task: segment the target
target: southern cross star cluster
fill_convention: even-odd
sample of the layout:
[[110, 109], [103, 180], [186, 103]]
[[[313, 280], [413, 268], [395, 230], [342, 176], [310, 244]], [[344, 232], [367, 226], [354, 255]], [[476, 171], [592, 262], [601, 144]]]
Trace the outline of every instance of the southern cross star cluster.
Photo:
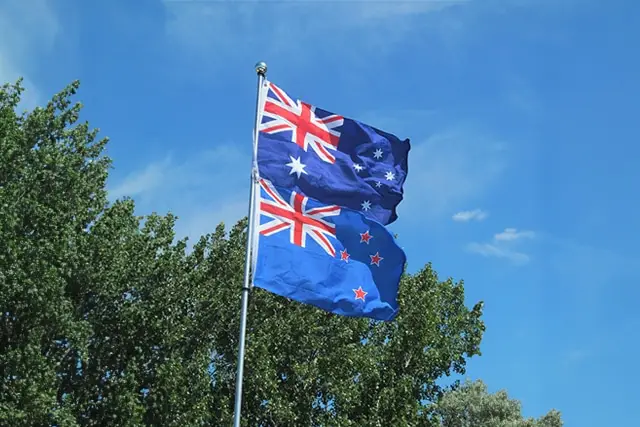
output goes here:
[[[375, 265], [380, 267], [380, 263], [384, 258], [380, 256], [379, 251], [377, 251], [374, 255], [369, 255], [370, 259], [370, 265]], [[365, 301], [365, 297], [368, 293], [363, 290], [361, 286], [357, 289], [352, 289], [355, 295], [355, 299]], [[369, 229], [363, 233], [360, 233], [360, 243], [365, 243], [368, 245], [370, 240], [374, 237], [369, 233]], [[348, 262], [351, 255], [348, 253], [346, 248], [340, 251], [340, 257], [341, 261]]]
[[[296, 175], [298, 179], [303, 174], [309, 174], [305, 169], [306, 165], [302, 163], [300, 157], [294, 158], [293, 156], [289, 156], [290, 162], [285, 165], [290, 168], [289, 175]], [[366, 212], [371, 209], [371, 200], [364, 200], [360, 205], [362, 210]], [[395, 181], [395, 173], [392, 171], [387, 171], [384, 175], [384, 179], [387, 181]], [[374, 151], [372, 156], [374, 159], [378, 159], [382, 158], [383, 153], [382, 149], [379, 148]], [[358, 173], [364, 170], [365, 167], [357, 163], [353, 163], [353, 169]], [[377, 188], [381, 188], [383, 184], [380, 180], [376, 180], [373, 185]]]

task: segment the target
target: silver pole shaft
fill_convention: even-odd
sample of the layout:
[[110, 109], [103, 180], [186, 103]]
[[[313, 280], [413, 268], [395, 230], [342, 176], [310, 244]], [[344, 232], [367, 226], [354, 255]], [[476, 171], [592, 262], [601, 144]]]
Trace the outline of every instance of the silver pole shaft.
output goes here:
[[259, 62], [255, 67], [258, 77], [255, 123], [253, 141], [252, 163], [248, 218], [247, 233], [246, 256], [244, 274], [244, 283], [242, 289], [239, 342], [235, 396], [234, 423], [234, 427], [240, 427], [241, 415], [244, 356], [245, 352], [246, 330], [249, 294], [251, 287], [251, 277], [254, 257], [253, 252], [257, 249], [254, 244], [256, 240], [254, 237], [256, 224], [256, 199], [259, 198], [259, 177], [257, 161], [257, 150], [260, 114], [261, 94], [267, 68], [265, 62]]

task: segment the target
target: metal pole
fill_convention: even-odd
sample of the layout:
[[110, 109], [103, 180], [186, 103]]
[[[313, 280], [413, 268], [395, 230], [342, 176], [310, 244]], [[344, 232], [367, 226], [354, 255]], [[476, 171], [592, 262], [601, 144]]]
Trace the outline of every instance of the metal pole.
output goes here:
[[260, 114], [262, 86], [264, 82], [267, 69], [267, 65], [263, 62], [258, 62], [255, 67], [258, 78], [256, 109], [253, 142], [252, 164], [247, 233], [246, 255], [244, 275], [244, 283], [242, 289], [239, 342], [235, 396], [234, 423], [234, 427], [240, 427], [241, 415], [243, 372], [248, 304], [249, 294], [251, 287], [251, 277], [254, 257], [253, 252], [257, 249], [254, 244], [256, 240], [254, 237], [256, 224], [256, 199], [259, 199], [259, 177], [257, 161], [257, 150]]

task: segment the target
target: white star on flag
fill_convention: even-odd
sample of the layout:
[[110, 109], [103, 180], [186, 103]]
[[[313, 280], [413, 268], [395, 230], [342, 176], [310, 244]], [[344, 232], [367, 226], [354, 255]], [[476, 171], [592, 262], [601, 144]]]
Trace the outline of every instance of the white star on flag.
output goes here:
[[375, 184], [376, 187], [379, 188], [383, 185], [382, 184], [380, 181], [376, 181]]
[[382, 149], [379, 148], [374, 151], [373, 156], [375, 159], [379, 159], [382, 158], [383, 154], [383, 153]]
[[359, 172], [362, 170], [363, 170], [363, 166], [362, 166], [358, 164], [354, 164], [353, 166], [356, 171]]
[[366, 200], [361, 204], [363, 212], [364, 211], [368, 211], [371, 207], [371, 202], [368, 200]]
[[296, 173], [298, 178], [300, 178], [301, 174], [307, 174], [307, 172], [303, 169], [307, 166], [303, 164], [302, 164], [299, 157], [295, 159], [291, 156], [290, 155], [291, 162], [285, 165], [291, 167], [290, 175]]
[[392, 181], [395, 179], [395, 176], [393, 172], [390, 171], [386, 173], [385, 176], [387, 180]]

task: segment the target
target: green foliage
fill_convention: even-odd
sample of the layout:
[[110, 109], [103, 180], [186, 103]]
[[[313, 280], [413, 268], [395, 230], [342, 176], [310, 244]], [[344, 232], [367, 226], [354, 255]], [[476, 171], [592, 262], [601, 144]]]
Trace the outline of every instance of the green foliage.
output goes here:
[[[15, 113], [22, 90], [20, 83], [0, 89], [0, 425], [23, 426], [229, 426], [232, 418], [246, 221], [241, 221], [228, 231], [222, 224], [188, 250], [186, 241], [174, 237], [174, 215], [137, 217], [131, 199], [107, 203], [105, 187], [110, 161], [103, 153], [107, 139], [97, 140], [97, 131], [77, 121], [81, 106], [70, 101], [78, 87], [77, 81], [55, 96], [47, 106], [22, 115]], [[417, 274], [404, 276], [401, 288], [401, 315], [391, 324], [337, 316], [255, 289], [250, 302], [243, 410], [244, 426], [432, 426], [433, 405], [445, 391], [435, 383], [443, 375], [465, 372], [465, 359], [478, 354], [483, 330], [481, 303], [470, 309], [465, 308], [463, 284], [440, 280], [429, 264]]]
[[489, 394], [486, 385], [480, 380], [473, 382], [468, 381], [460, 387], [445, 394], [434, 407], [434, 411], [441, 427], [563, 427], [559, 411], [553, 410], [537, 420], [530, 418], [524, 419], [521, 413], [520, 401], [510, 399], [505, 391], [499, 391], [493, 394]]
[[62, 419], [70, 419], [69, 410], [62, 402], [64, 371], [75, 351], [84, 348], [90, 337], [90, 324], [78, 316], [73, 302], [69, 295], [71, 288], [69, 282], [79, 255], [79, 248], [86, 237], [85, 229], [103, 208], [106, 195], [104, 188], [109, 160], [99, 157], [107, 140], [96, 141], [96, 131], [90, 131], [86, 123], [70, 126], [77, 122], [80, 105], [70, 106], [69, 97], [75, 93], [78, 84], [74, 83], [52, 99], [45, 108], [38, 108], [26, 115], [15, 114], [22, 90], [19, 83], [13, 86], [4, 85], [0, 93], [0, 261], [0, 366], [3, 372], [0, 387], [0, 425], [43, 425], [53, 416]]

